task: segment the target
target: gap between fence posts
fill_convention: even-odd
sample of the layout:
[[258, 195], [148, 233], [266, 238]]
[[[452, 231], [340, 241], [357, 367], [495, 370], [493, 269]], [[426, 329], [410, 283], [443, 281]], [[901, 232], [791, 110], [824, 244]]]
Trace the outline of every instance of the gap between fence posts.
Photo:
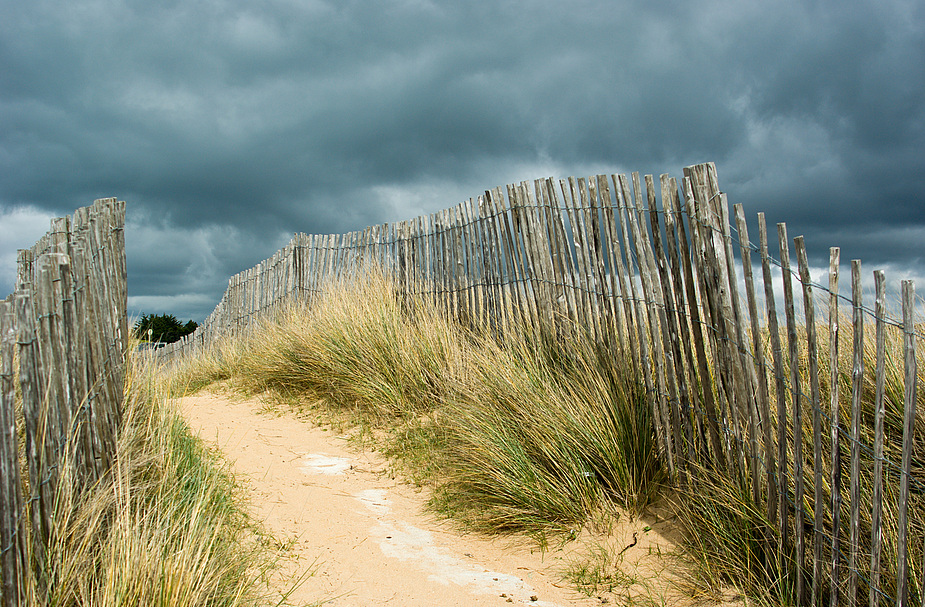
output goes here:
[[[783, 368], [782, 349], [776, 304], [776, 300], [771, 273], [767, 227], [764, 213], [758, 213], [759, 233], [759, 244], [762, 263], [762, 275], [764, 286], [768, 333], [771, 348], [777, 412], [777, 454], [776, 469], [771, 471], [776, 475], [777, 488], [776, 517], [771, 516], [771, 521], [777, 523], [780, 536], [780, 543], [778, 547], [778, 562], [779, 572], [785, 582], [787, 578], [789, 546], [789, 517], [787, 495], [789, 489], [787, 437], [787, 416], [786, 387]], [[769, 505], [769, 513], [775, 511], [774, 507]]]

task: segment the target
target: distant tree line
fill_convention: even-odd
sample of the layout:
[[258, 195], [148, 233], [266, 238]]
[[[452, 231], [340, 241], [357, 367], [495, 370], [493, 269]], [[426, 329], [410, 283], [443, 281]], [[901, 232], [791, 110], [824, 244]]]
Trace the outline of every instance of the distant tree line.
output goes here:
[[136, 322], [133, 329], [135, 335], [139, 340], [166, 343], [173, 343], [196, 330], [198, 324], [192, 320], [183, 325], [175, 316], [167, 314], [157, 315], [143, 315]]

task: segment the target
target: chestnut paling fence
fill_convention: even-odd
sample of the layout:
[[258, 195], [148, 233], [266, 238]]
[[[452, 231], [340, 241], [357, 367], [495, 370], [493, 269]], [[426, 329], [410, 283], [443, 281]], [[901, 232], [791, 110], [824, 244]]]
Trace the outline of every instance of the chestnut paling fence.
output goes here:
[[296, 235], [288, 245], [257, 266], [232, 277], [220, 304], [194, 334], [158, 352], [166, 362], [211, 346], [219, 340], [246, 335], [255, 319], [268, 318], [290, 304], [312, 305], [326, 281], [349, 277], [366, 263], [379, 264], [394, 276], [397, 290], [407, 296], [433, 298], [457, 319], [501, 333], [513, 323], [560, 331], [567, 326], [630, 357], [645, 380], [664, 463], [679, 484], [699, 474], [721, 472], [751, 495], [777, 531], [772, 538], [784, 584], [801, 604], [918, 604], [925, 601], [922, 541], [925, 534], [925, 428], [917, 382], [922, 340], [912, 282], [901, 283], [900, 315], [891, 315], [883, 271], [874, 272], [874, 301], [863, 300], [861, 261], [851, 261], [849, 275], [843, 280], [838, 248], [832, 248], [826, 283], [813, 283], [803, 237], [789, 239], [785, 224], [777, 225], [777, 239], [769, 236], [763, 213], [757, 216], [758, 244], [751, 242], [742, 206], [735, 205], [732, 219], [712, 163], [685, 168], [683, 178], [615, 175], [526, 182], [496, 189], [435, 214], [340, 235]]
[[[922, 541], [925, 534], [925, 431], [917, 382], [921, 340], [913, 284], [902, 282], [899, 316], [890, 315], [883, 272], [874, 272], [874, 302], [864, 302], [859, 261], [851, 261], [849, 296], [840, 294], [839, 249], [831, 249], [827, 284], [813, 283], [803, 238], [789, 239], [785, 225], [778, 224], [775, 259], [762, 213], [758, 215], [758, 245], [751, 243], [742, 207], [736, 204], [732, 221], [712, 163], [686, 168], [682, 179], [614, 175], [517, 183], [429, 216], [342, 235], [296, 235], [288, 245], [257, 267], [232, 277], [221, 303], [193, 335], [157, 352], [169, 362], [229, 338], [244, 337], [257, 319], [270, 317], [290, 304], [311, 305], [327, 281], [348, 277], [369, 262], [389, 270], [400, 294], [437, 300], [453, 317], [500, 334], [513, 325], [556, 331], [575, 330], [632, 360], [645, 382], [663, 458], [675, 481], [683, 486], [705, 473], [734, 482], [765, 511], [776, 532], [770, 538], [787, 587], [800, 604], [919, 604], [925, 600]], [[51, 233], [20, 258], [19, 289], [0, 308], [2, 323], [0, 529], [3, 606], [21, 604], [23, 579], [42, 569], [43, 549], [54, 529], [48, 517], [57, 483], [87, 486], [106, 471], [118, 426], [126, 335], [123, 205], [107, 199], [54, 224]], [[30, 493], [22, 494], [18, 472], [13, 351], [17, 349]]]
[[[42, 593], [52, 581], [45, 575], [54, 565], [46, 562], [48, 547], [56, 540], [55, 503], [63, 494], [78, 495], [107, 474], [114, 459], [123, 396], [124, 364], [127, 340], [124, 202], [104, 198], [68, 217], [52, 220], [51, 230], [30, 249], [20, 250], [16, 291], [0, 303], [0, 607], [24, 606], [37, 598], [30, 591]], [[20, 430], [24, 435], [24, 452], [20, 452]], [[17, 411], [17, 392], [21, 398], [21, 414]], [[27, 473], [20, 470], [20, 460], [24, 461]]]

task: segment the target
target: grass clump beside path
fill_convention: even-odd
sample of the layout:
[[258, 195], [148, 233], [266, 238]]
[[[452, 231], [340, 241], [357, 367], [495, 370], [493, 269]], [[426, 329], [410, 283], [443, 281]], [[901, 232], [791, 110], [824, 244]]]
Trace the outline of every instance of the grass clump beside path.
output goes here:
[[29, 584], [27, 600], [30, 605], [103, 607], [120, 605], [240, 607], [273, 604], [264, 581], [274, 566], [275, 557], [266, 538], [245, 513], [243, 493], [218, 456], [193, 437], [153, 375], [130, 360], [127, 375], [123, 419], [116, 461], [111, 474], [78, 498], [63, 489], [57, 498], [53, 544], [48, 548], [47, 565]]
[[[801, 398], [803, 426], [799, 435], [802, 441], [804, 488], [803, 506], [806, 544], [803, 562], [797, 562], [790, 552], [785, 559], [778, 553], [783, 540], [776, 520], [770, 520], [766, 504], [756, 502], [750, 489], [752, 479], [747, 469], [740, 475], [694, 468], [693, 482], [681, 493], [677, 510], [687, 532], [705, 586], [732, 583], [759, 599], [758, 604], [779, 605], [800, 604], [795, 595], [797, 570], [802, 570], [805, 589], [804, 603], [810, 599], [815, 541], [822, 541], [824, 570], [829, 566], [834, 522], [831, 515], [832, 491], [831, 472], [835, 464], [830, 444], [831, 385], [821, 380], [823, 450], [821, 462], [823, 517], [815, 540], [813, 518], [816, 508], [813, 406], [810, 397]], [[870, 562], [874, 544], [872, 505], [874, 500], [876, 404], [878, 387], [875, 329], [867, 325], [861, 351], [863, 366], [858, 414], [858, 520], [853, 530], [851, 514], [852, 398], [854, 363], [854, 349], [842, 335], [837, 364], [838, 409], [842, 430], [839, 438], [840, 480], [839, 553], [840, 598], [847, 596], [850, 552], [849, 539], [855, 531], [858, 542], [858, 596], [866, 602], [871, 593]], [[882, 499], [880, 530], [876, 537], [880, 548], [879, 573], [874, 592], [883, 603], [893, 601], [898, 592], [899, 511], [903, 441], [905, 371], [902, 327], [887, 324], [884, 328], [883, 418]], [[909, 550], [909, 604], [920, 604], [925, 596], [923, 585], [925, 518], [925, 460], [919, 455], [925, 452], [925, 398], [925, 352], [917, 346], [916, 417], [912, 435], [911, 488], [908, 500]], [[831, 378], [828, 331], [819, 332], [819, 378]], [[794, 550], [795, 498], [791, 489], [787, 496], [790, 551]], [[828, 604], [833, 591], [827, 572], [820, 576], [819, 603]], [[802, 358], [799, 367], [801, 385], [810, 386], [809, 358]], [[795, 481], [792, 445], [787, 470], [791, 485]], [[772, 436], [778, 436], [777, 410], [771, 409]], [[773, 381], [769, 387], [772, 402], [777, 402]], [[842, 327], [853, 327], [851, 318], [841, 319]], [[790, 376], [789, 360], [784, 361], [784, 376]], [[765, 360], [773, 360], [770, 349], [764, 353]]]
[[652, 423], [641, 382], [627, 373], [621, 356], [589, 346], [577, 336], [552, 338], [537, 332], [510, 333], [500, 339], [461, 327], [428, 302], [399, 300], [389, 278], [369, 268], [361, 274], [327, 288], [322, 297], [309, 308], [296, 308], [256, 327], [247, 339], [224, 344], [175, 371], [175, 381], [194, 386], [225, 378], [240, 389], [252, 392], [274, 391], [349, 417], [352, 423], [377, 429], [388, 437], [385, 450], [417, 480], [434, 487], [432, 506], [484, 531], [524, 531], [537, 534], [574, 531], [606, 514], [614, 506], [640, 513], [653, 500], [663, 480]]
[[587, 341], [569, 339], [553, 341], [541, 335], [516, 335], [499, 346], [491, 342], [482, 344], [470, 355], [467, 383], [455, 386], [440, 423], [445, 433], [444, 449], [448, 480], [437, 494], [442, 507], [486, 530], [510, 529], [541, 532], [549, 526], [573, 531], [614, 505], [639, 514], [654, 500], [663, 478], [649, 409], [641, 383], [624, 371], [620, 357], [588, 345]]

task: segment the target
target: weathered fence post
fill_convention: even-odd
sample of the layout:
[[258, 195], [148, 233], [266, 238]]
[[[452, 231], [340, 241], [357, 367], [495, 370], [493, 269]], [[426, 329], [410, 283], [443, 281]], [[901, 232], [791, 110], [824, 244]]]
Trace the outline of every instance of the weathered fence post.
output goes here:
[[852, 322], [854, 330], [853, 341], [852, 393], [851, 404], [852, 415], [851, 422], [851, 464], [850, 481], [851, 485], [850, 508], [850, 548], [848, 564], [849, 578], [847, 596], [849, 605], [857, 605], [860, 532], [859, 524], [860, 514], [860, 432], [861, 402], [864, 374], [864, 316], [861, 279], [861, 260], [852, 260], [852, 305], [853, 311]]
[[874, 271], [875, 285], [876, 355], [876, 387], [874, 408], [875, 412], [874, 430], [875, 434], [874, 451], [874, 467], [871, 534], [870, 597], [870, 607], [879, 607], [880, 594], [882, 527], [883, 463], [885, 407], [886, 324], [885, 319], [885, 280], [883, 271]]
[[[758, 316], [757, 303], [751, 259], [751, 244], [748, 237], [748, 230], [742, 205], [736, 204], [734, 208], [740, 243], [740, 250], [746, 289], [748, 309], [751, 322], [752, 345], [756, 362], [758, 388], [757, 399], [759, 404], [764, 445], [764, 460], [766, 479], [766, 492], [768, 519], [773, 522], [777, 517], [777, 485], [774, 477], [776, 473], [775, 455], [773, 447], [768, 384], [764, 354], [762, 350]], [[756, 504], [759, 500], [757, 458], [753, 458], [753, 493]], [[752, 440], [757, 441], [757, 436], [753, 436]]]
[[[818, 355], [813, 293], [804, 239], [801, 235], [794, 239], [804, 299], [804, 311], [809, 370], [811, 405], [813, 414], [814, 492], [813, 535], [813, 568], [810, 605], [818, 605], [823, 557], [823, 545], [822, 538], [824, 509], [822, 457], [821, 421], [822, 417], [819, 378]], [[798, 435], [796, 429], [800, 427], [795, 425], [795, 435]]]
[[778, 502], [776, 507], [778, 528], [780, 535], [779, 558], [778, 563], [781, 574], [786, 576], [787, 566], [787, 555], [789, 551], [789, 506], [787, 496], [789, 484], [788, 476], [788, 433], [786, 389], [783, 367], [782, 349], [774, 289], [771, 274], [767, 227], [764, 213], [758, 213], [759, 239], [762, 261], [762, 271], [764, 286], [769, 338], [771, 345], [777, 409], [777, 490]]
[[840, 580], [839, 557], [841, 552], [840, 545], [840, 531], [842, 502], [841, 487], [841, 456], [839, 435], [840, 425], [839, 400], [839, 378], [838, 341], [839, 329], [838, 306], [838, 288], [840, 249], [833, 246], [830, 250], [829, 290], [829, 310], [830, 422], [830, 441], [832, 462], [831, 466], [830, 485], [832, 525], [830, 579], [830, 607], [837, 607], [840, 590]]
[[909, 588], [909, 564], [908, 517], [909, 495], [915, 425], [917, 374], [917, 368], [915, 354], [915, 291], [912, 281], [903, 280], [902, 287], [903, 335], [904, 365], [904, 409], [903, 440], [900, 482], [900, 495], [898, 505], [898, 523], [897, 586], [896, 603], [897, 607], [902, 607], [907, 604]]
[[798, 603], [803, 600], [804, 584], [803, 564], [805, 558], [804, 511], [803, 507], [804, 491], [802, 423], [802, 394], [800, 386], [799, 360], [799, 350], [792, 284], [792, 280], [786, 224], [778, 223], [778, 230], [788, 342], [793, 436], [794, 490], [793, 503], [795, 522], [794, 526], [796, 555], [795, 560], [795, 592]]
[[26, 546], [26, 522], [22, 496], [22, 488], [19, 464], [19, 444], [14, 416], [15, 387], [14, 381], [13, 357], [16, 340], [12, 300], [0, 301], [0, 607], [18, 607], [26, 604], [24, 591], [27, 573]]
[[32, 559], [34, 568], [41, 570], [45, 564], [45, 548], [51, 525], [50, 512], [46, 517], [45, 506], [52, 503], [57, 477], [53, 469], [47, 476], [43, 465], [45, 461], [43, 445], [39, 443], [40, 437], [45, 434], [46, 423], [43, 414], [43, 392], [39, 370], [39, 349], [36, 341], [35, 322], [31, 289], [20, 289], [14, 295], [16, 333], [16, 341], [18, 345], [19, 373], [23, 406], [26, 456], [29, 468], [29, 475], [32, 494], [28, 499], [32, 538]]

